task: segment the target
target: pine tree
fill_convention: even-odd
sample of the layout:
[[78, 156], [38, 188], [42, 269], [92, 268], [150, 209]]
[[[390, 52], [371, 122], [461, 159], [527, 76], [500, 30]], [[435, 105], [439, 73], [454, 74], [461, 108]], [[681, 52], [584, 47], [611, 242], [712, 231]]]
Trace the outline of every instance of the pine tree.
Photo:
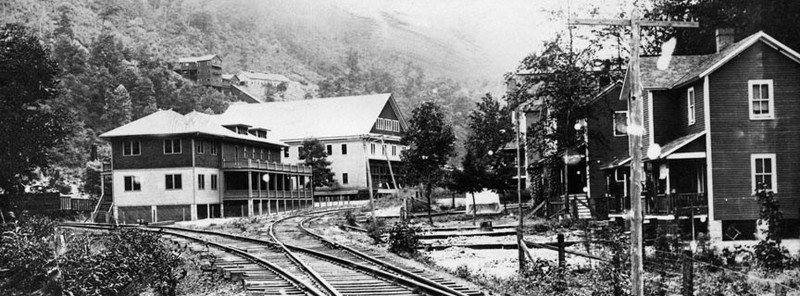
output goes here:
[[115, 88], [113, 92], [107, 92], [105, 98], [104, 111], [101, 118], [104, 122], [106, 131], [123, 125], [129, 123], [132, 119], [132, 104], [130, 96], [126, 88], [121, 84]]
[[302, 163], [313, 168], [312, 169], [313, 187], [330, 186], [334, 183], [333, 178], [334, 175], [329, 167], [331, 162], [327, 160], [327, 153], [322, 143], [317, 138], [313, 138], [304, 140], [300, 149], [299, 150], [299, 159], [305, 161]]

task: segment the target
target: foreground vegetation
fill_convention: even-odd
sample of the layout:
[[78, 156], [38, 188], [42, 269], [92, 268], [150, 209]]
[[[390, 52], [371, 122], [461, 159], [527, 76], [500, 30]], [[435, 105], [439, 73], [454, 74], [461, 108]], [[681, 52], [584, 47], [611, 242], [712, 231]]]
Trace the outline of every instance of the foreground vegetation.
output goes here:
[[199, 273], [199, 257], [187, 251], [186, 246], [169, 243], [157, 233], [135, 229], [120, 229], [107, 232], [87, 232], [58, 228], [56, 222], [48, 218], [36, 216], [23, 216], [16, 222], [3, 225], [0, 246], [0, 288], [7, 295], [28, 295], [32, 294], [51, 295], [137, 295], [144, 293], [159, 295], [182, 295], [223, 291], [227, 294], [241, 293], [241, 289], [228, 284], [220, 284], [219, 279]]

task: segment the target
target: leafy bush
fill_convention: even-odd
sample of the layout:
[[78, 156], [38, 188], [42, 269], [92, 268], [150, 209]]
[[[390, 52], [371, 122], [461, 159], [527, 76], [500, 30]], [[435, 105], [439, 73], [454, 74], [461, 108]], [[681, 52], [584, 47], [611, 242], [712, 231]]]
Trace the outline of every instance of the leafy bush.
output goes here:
[[14, 224], [7, 224], [2, 227], [2, 238], [0, 238], [0, 270], [6, 270], [0, 280], [0, 290], [5, 291], [9, 294], [28, 294], [40, 288], [47, 280], [48, 270], [54, 267], [53, 252], [50, 245], [51, 244], [56, 222], [48, 218], [39, 216], [28, 216], [24, 215]]
[[770, 240], [761, 240], [758, 244], [754, 246], [754, 256], [761, 266], [763, 268], [770, 271], [779, 271], [790, 265], [792, 260], [787, 249], [783, 247], [777, 242]]
[[353, 211], [349, 211], [345, 212], [345, 220], [347, 225], [352, 226], [357, 226], [356, 219], [355, 215], [351, 212]]
[[389, 251], [399, 254], [405, 254], [412, 255], [416, 254], [419, 246], [419, 236], [418, 234], [421, 230], [417, 227], [410, 226], [408, 223], [400, 222], [402, 223], [395, 223], [392, 228], [389, 234]]
[[161, 236], [156, 233], [134, 229], [121, 229], [96, 237], [78, 235], [72, 238], [68, 243], [68, 250], [59, 260], [62, 277], [62, 285], [66, 293], [74, 295], [127, 295], [138, 294], [149, 289], [163, 295], [175, 295], [178, 282], [185, 274], [185, 270], [178, 268], [183, 265], [180, 256], [182, 250], [168, 247], [161, 242]]
[[457, 267], [454, 272], [454, 275], [460, 278], [467, 279], [471, 278], [472, 273], [469, 268], [469, 267], [463, 264]]
[[728, 295], [747, 296], [752, 296], [756, 295], [753, 290], [746, 277], [742, 275], [730, 272], [717, 272], [713, 273], [701, 273], [699, 277], [694, 280], [696, 290], [694, 295], [703, 296], [724, 296]]

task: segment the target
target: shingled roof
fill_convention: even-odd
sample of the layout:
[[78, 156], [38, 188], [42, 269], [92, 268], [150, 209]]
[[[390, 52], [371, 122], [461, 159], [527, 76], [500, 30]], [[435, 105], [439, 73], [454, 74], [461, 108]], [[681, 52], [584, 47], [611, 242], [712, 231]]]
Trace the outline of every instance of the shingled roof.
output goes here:
[[[670, 89], [679, 87], [697, 80], [711, 73], [757, 42], [761, 41], [778, 50], [795, 61], [800, 62], [800, 55], [796, 52], [762, 31], [760, 31], [745, 38], [726, 47], [719, 52], [705, 55], [695, 55], [673, 56], [668, 69], [664, 70], [658, 70], [657, 65], [658, 56], [641, 57], [640, 61], [640, 65], [642, 84], [643, 89]], [[626, 78], [624, 89], [628, 87], [628, 78]]]
[[268, 139], [260, 138], [250, 134], [239, 134], [224, 127], [220, 115], [210, 115], [194, 111], [187, 114], [183, 115], [171, 110], [160, 110], [149, 115], [100, 135], [101, 138], [109, 138], [131, 136], [165, 136], [189, 134], [201, 134], [213, 136], [271, 144], [281, 146], [287, 146], [286, 144], [276, 139]]
[[402, 117], [391, 94], [384, 94], [341, 97], [255, 104], [233, 104], [221, 115], [224, 123], [244, 122], [256, 126], [265, 126], [270, 127], [277, 138], [283, 141], [301, 140], [308, 138], [324, 138], [358, 136], [370, 133], [376, 120], [387, 103], [394, 108], [400, 118], [401, 126], [405, 129], [405, 122]]

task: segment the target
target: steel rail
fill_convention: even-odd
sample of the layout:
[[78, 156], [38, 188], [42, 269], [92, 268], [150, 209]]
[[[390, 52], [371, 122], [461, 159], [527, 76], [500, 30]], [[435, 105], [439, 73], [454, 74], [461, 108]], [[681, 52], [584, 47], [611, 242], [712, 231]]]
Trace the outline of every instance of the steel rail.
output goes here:
[[[270, 262], [258, 257], [238, 248], [224, 245], [188, 235], [175, 232], [173, 231], [183, 231], [217, 235], [221, 234], [209, 231], [160, 226], [147, 228], [134, 226], [124, 226], [127, 228], [139, 228], [146, 231], [156, 232], [183, 238], [204, 244], [210, 245], [217, 248], [244, 258], [262, 266], [274, 272], [294, 287], [311, 295], [318, 296], [323, 296], [327, 295], [314, 287], [306, 285], [299, 278], [280, 267]], [[102, 229], [106, 230], [115, 229], [115, 225], [99, 224], [88, 224], [82, 225], [70, 223], [62, 223], [62, 226], [69, 227], [95, 229]], [[263, 240], [258, 243], [264, 243]], [[243, 237], [233, 236], [237, 238]]]
[[333, 241], [311, 231], [303, 224], [311, 220], [319, 218], [320, 216], [310, 217], [302, 221], [299, 226], [301, 230], [310, 235], [315, 237], [320, 240], [335, 247], [343, 249], [355, 255], [360, 258], [400, 275], [407, 277], [411, 280], [418, 283], [422, 287], [429, 287], [434, 290], [438, 290], [438, 295], [446, 295], [469, 296], [464, 293], [442, 284], [424, 277], [418, 275], [412, 272], [396, 266], [375, 258], [353, 248]]

